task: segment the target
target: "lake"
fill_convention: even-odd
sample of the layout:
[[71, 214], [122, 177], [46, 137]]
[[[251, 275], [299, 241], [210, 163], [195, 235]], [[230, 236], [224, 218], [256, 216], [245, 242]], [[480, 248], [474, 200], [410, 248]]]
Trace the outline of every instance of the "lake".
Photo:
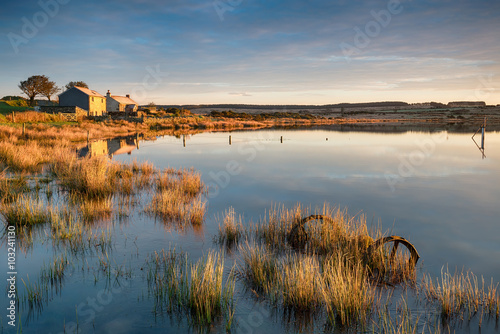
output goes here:
[[[350, 215], [364, 215], [370, 225], [379, 226], [390, 235], [399, 235], [411, 241], [421, 256], [417, 271], [439, 278], [444, 267], [451, 272], [470, 270], [487, 281], [500, 281], [500, 205], [500, 132], [487, 132], [484, 155], [467, 133], [409, 131], [400, 133], [329, 130], [320, 128], [220, 132], [158, 137], [154, 140], [140, 141], [137, 149], [131, 141], [114, 150], [113, 160], [127, 162], [136, 161], [150, 161], [157, 167], [194, 168], [208, 187], [206, 221], [201, 228], [180, 230], [153, 219], [137, 210], [128, 217], [99, 223], [112, 231], [113, 247], [106, 254], [108, 263], [122, 271], [113, 280], [106, 279], [99, 265], [105, 255], [90, 254], [74, 260], [61, 287], [41, 309], [21, 312], [24, 333], [41, 331], [49, 333], [69, 332], [76, 323], [81, 332], [112, 333], [159, 332], [181, 332], [194, 330], [184, 319], [164, 314], [153, 314], [151, 297], [148, 293], [144, 263], [149, 254], [170, 247], [185, 251], [195, 261], [212, 249], [220, 249], [212, 240], [218, 231], [219, 216], [232, 206], [237, 215], [242, 215], [245, 223], [258, 222], [271, 207], [282, 204], [290, 208], [298, 203], [312, 209], [328, 203], [333, 207], [346, 208]], [[249, 297], [237, 282], [235, 317], [241, 332], [274, 333], [298, 328], [288, 328], [285, 320], [271, 311], [266, 305]], [[43, 242], [43, 237], [24, 253], [18, 252], [17, 262], [19, 278], [36, 277], [43, 263], [48, 263], [60, 251], [49, 242]], [[226, 254], [226, 262], [230, 268], [236, 259], [235, 254]], [[2, 268], [7, 267], [6, 257], [1, 259]], [[24, 287], [19, 279], [18, 290]], [[4, 318], [3, 328], [8, 329]]]

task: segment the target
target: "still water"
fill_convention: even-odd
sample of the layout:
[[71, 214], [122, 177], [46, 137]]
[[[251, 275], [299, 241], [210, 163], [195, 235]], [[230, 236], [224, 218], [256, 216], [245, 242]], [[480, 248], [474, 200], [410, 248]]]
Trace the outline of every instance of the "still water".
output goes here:
[[[80, 332], [113, 333], [183, 332], [191, 330], [185, 319], [153, 314], [151, 297], [148, 293], [144, 268], [145, 257], [154, 252], [171, 247], [187, 252], [192, 260], [196, 260], [211, 249], [219, 249], [212, 240], [218, 231], [218, 216], [231, 207], [248, 222], [258, 222], [272, 206], [282, 204], [290, 208], [299, 203], [313, 209], [327, 203], [334, 207], [346, 208], [351, 215], [365, 215], [368, 223], [410, 240], [421, 254], [418, 271], [438, 278], [443, 267], [453, 271], [470, 270], [488, 280], [500, 281], [500, 132], [487, 132], [484, 155], [471, 139], [471, 134], [440, 132], [413, 132], [397, 133], [350, 132], [310, 130], [274, 130], [203, 133], [180, 137], [167, 136], [140, 142], [138, 149], [132, 140], [113, 148], [113, 159], [120, 161], [151, 161], [156, 167], [193, 168], [201, 173], [202, 179], [209, 188], [206, 218], [202, 228], [178, 231], [137, 212], [124, 219], [107, 223], [113, 235], [113, 249], [108, 252], [109, 261], [125, 272], [116, 280], [107, 281], [99, 270], [99, 256], [90, 254], [76, 259], [66, 275], [60, 291], [54, 294], [41, 310], [21, 311], [24, 333], [50, 333], [69, 332], [78, 326]], [[236, 284], [236, 320], [257, 333], [275, 333], [290, 329], [282, 318], [271, 313], [264, 303], [254, 301], [244, 293], [241, 284]], [[36, 242], [32, 249], [18, 253], [17, 265], [20, 279], [37, 276], [43, 263], [48, 263], [59, 251], [49, 242]], [[232, 254], [226, 254], [226, 260], [229, 268], [235, 260]], [[6, 259], [1, 258], [2, 269], [7, 266]], [[4, 319], [2, 325], [4, 330], [9, 330]], [[23, 290], [20, 281], [17, 289]]]
[[[414, 243], [420, 253], [425, 270], [438, 275], [443, 265], [452, 270], [469, 269], [479, 275], [500, 279], [500, 175], [500, 133], [486, 133], [484, 158], [471, 138], [471, 134], [440, 132], [427, 133], [423, 132], [389, 133], [295, 130], [297, 131], [255, 131], [224, 133], [204, 133], [183, 138], [167, 137], [144, 143], [130, 155], [116, 156], [121, 161], [148, 160], [160, 167], [193, 167], [201, 173], [203, 180], [209, 187], [209, 217], [232, 207], [247, 220], [257, 221], [274, 203], [282, 203], [290, 207], [297, 203], [314, 208], [326, 202], [341, 208], [347, 207], [351, 215], [364, 213], [369, 221], [408, 239]], [[205, 229], [205, 238], [209, 240], [218, 228], [208, 220]]]

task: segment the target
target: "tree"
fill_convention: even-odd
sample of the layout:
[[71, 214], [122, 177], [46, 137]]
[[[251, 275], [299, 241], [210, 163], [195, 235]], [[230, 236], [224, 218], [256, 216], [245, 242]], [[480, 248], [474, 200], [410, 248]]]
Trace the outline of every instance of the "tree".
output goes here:
[[51, 96], [58, 92], [60, 89], [57, 87], [55, 82], [49, 80], [49, 78], [44, 76], [40, 76], [43, 77], [39, 80], [41, 80], [38, 90], [38, 93], [43, 96], [47, 97], [48, 100], [51, 101]]
[[87, 84], [85, 82], [81, 81], [70, 81], [69, 83], [65, 85], [66, 90], [67, 90], [75, 86], [86, 88], [89, 88]]
[[34, 106], [34, 100], [36, 96], [40, 94], [40, 88], [42, 83], [46, 77], [42, 75], [35, 75], [30, 77], [26, 80], [25, 81], [21, 81], [18, 87], [20, 88], [22, 92], [28, 96], [30, 102], [29, 104], [30, 106]]

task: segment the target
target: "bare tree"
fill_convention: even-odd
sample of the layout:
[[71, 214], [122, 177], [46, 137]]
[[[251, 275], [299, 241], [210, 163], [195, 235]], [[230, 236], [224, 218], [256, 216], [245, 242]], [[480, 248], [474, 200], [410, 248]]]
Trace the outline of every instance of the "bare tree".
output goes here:
[[81, 81], [70, 81], [69, 83], [65, 85], [66, 90], [67, 90], [75, 86], [86, 88], [89, 88], [87, 84], [85, 82]]

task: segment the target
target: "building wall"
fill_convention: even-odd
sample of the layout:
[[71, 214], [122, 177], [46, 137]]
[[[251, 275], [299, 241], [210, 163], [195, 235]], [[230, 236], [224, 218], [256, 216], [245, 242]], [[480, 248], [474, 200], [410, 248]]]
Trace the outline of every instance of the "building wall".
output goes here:
[[120, 106], [118, 102], [112, 98], [111, 97], [107, 97], [106, 100], [106, 110], [109, 111], [124, 111], [119, 109]]
[[59, 95], [59, 105], [62, 106], [77, 106], [83, 109], [88, 110], [89, 110], [89, 99], [88, 95], [79, 90], [75, 88], [72, 88]]
[[89, 112], [89, 116], [101, 116], [106, 113], [106, 98], [93, 96], [89, 96], [88, 99], [89, 106], [88, 110]]

